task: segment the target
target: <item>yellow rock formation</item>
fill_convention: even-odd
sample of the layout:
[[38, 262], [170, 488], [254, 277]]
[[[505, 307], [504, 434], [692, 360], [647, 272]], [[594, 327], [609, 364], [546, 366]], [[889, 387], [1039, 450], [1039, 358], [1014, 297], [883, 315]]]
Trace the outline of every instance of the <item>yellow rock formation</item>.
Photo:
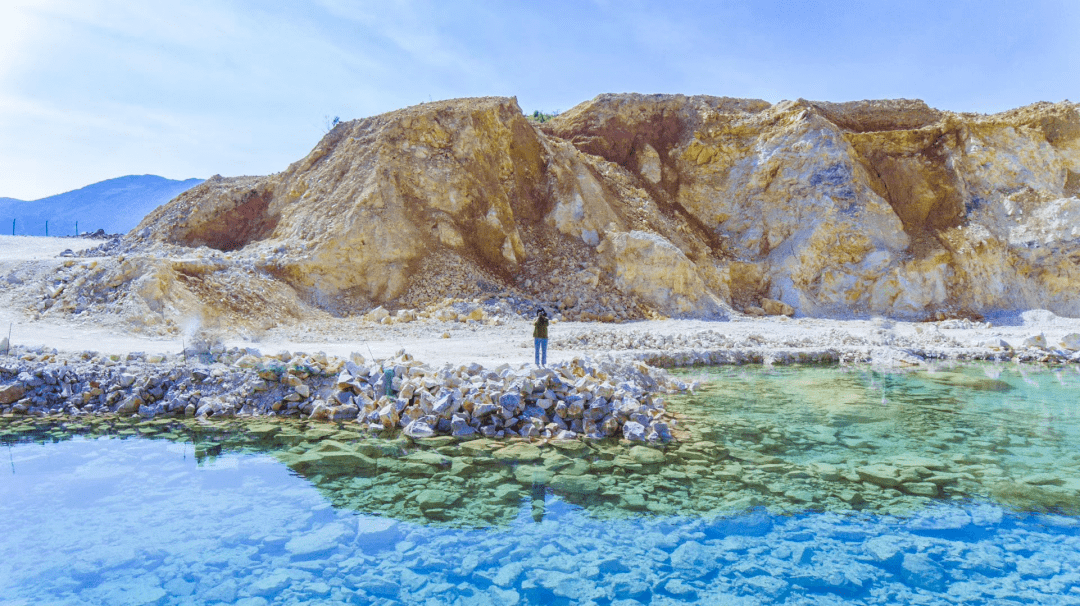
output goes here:
[[599, 96], [539, 126], [527, 120], [513, 98], [490, 98], [438, 101], [338, 125], [304, 158], [271, 177], [212, 178], [151, 213], [124, 241], [128, 264], [105, 271], [110, 281], [142, 298], [148, 311], [170, 318], [202, 306], [204, 316], [239, 317], [244, 313], [221, 303], [238, 279], [255, 284], [267, 305], [283, 306], [290, 318], [312, 307], [336, 314], [362, 314], [377, 306], [417, 309], [447, 297], [514, 295], [559, 307], [570, 318], [628, 318], [650, 315], [723, 318], [737, 309], [836, 317], [880, 315], [917, 319], [941, 314], [975, 316], [1001, 310], [1044, 308], [1062, 315], [1080, 315], [1080, 244], [1080, 115], [1076, 105], [1041, 103], [991, 116], [944, 112], [907, 100], [830, 103], [630, 94]]

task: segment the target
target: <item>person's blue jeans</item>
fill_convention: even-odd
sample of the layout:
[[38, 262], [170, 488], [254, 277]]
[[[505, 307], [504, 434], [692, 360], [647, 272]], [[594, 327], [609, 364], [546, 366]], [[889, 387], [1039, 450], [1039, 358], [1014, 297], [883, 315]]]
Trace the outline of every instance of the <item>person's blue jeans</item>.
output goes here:
[[546, 365], [546, 355], [548, 338], [534, 338], [535, 362], [538, 365]]

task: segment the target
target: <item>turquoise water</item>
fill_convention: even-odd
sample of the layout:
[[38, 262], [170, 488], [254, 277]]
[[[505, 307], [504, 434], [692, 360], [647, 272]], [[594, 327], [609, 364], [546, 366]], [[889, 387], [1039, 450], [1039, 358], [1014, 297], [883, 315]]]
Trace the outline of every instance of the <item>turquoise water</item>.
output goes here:
[[151, 423], [0, 421], [6, 460], [0, 482], [0, 604], [688, 604], [1080, 604], [1080, 520], [1077, 516], [1078, 419], [1075, 412], [1080, 376], [1076, 371], [971, 365], [936, 373], [899, 375], [830, 368], [727, 368], [691, 373], [711, 383], [695, 395], [672, 403], [693, 440], [652, 452], [619, 444], [506, 451], [495, 443], [374, 439], [343, 425]]

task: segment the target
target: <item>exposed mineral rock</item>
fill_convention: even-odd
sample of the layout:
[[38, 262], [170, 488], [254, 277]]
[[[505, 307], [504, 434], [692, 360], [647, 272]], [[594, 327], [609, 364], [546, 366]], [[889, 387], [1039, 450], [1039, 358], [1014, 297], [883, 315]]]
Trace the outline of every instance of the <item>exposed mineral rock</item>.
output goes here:
[[527, 121], [513, 98], [442, 100], [338, 125], [306, 156], [271, 177], [211, 178], [153, 212], [119, 243], [65, 266], [53, 280], [25, 285], [37, 314], [76, 314], [88, 309], [118, 313], [136, 327], [167, 326], [174, 333], [193, 314], [210, 325], [269, 327], [322, 311], [365, 315], [369, 321], [392, 324], [430, 317], [459, 322], [488, 322], [488, 312], [447, 303], [498, 295], [547, 304], [567, 318], [612, 321], [661, 316], [724, 318], [734, 313], [844, 317], [853, 315], [924, 319], [1038, 308], [1069, 316], [1080, 315], [1080, 269], [1070, 260], [1080, 252], [1080, 116], [1074, 103], [1040, 103], [990, 116], [937, 111], [918, 101], [813, 102], [799, 99], [780, 103], [699, 96], [600, 95], [539, 126]]

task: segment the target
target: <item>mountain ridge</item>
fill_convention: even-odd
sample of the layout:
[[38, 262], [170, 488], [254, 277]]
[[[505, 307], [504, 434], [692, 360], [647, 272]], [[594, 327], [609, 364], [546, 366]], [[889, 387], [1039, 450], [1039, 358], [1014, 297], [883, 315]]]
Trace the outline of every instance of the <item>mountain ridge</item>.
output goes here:
[[14, 218], [16, 235], [45, 236], [45, 221], [49, 221], [49, 235], [73, 235], [78, 221], [80, 232], [92, 232], [101, 229], [108, 233], [125, 233], [131, 229], [150, 211], [190, 188], [202, 183], [202, 179], [173, 180], [155, 175], [128, 175], [98, 182], [66, 192], [29, 201], [10, 198], [0, 198], [0, 231]]

